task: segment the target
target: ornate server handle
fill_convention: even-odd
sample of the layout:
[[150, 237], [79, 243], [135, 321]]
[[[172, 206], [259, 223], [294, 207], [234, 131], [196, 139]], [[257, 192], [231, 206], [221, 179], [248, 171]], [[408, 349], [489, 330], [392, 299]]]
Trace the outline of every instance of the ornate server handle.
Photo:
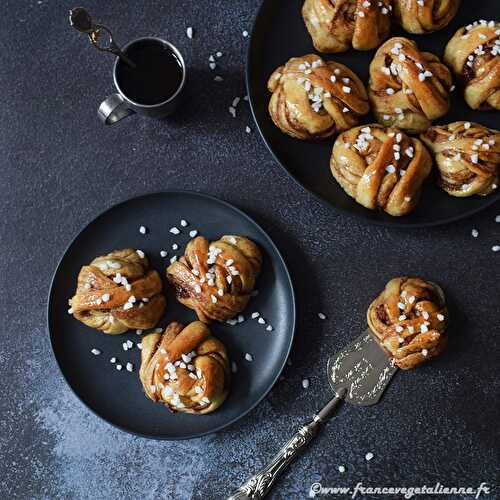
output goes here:
[[259, 500], [264, 498], [269, 492], [280, 475], [293, 460], [307, 447], [309, 443], [315, 436], [324, 423], [332, 416], [333, 412], [345, 395], [344, 389], [336, 395], [322, 410], [315, 415], [310, 422], [301, 427], [298, 431], [285, 445], [271, 461], [270, 463], [249, 479], [235, 492], [226, 500]]

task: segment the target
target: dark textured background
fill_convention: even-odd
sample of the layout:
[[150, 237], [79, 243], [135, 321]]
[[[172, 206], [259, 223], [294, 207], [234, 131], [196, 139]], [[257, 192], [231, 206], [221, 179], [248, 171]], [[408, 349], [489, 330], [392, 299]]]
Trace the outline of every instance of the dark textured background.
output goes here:
[[[256, 134], [246, 135], [244, 128], [252, 122], [246, 102], [239, 105], [236, 120], [226, 111], [234, 97], [245, 95], [243, 72], [247, 44], [241, 31], [249, 29], [258, 4], [252, 0], [108, 2], [88, 1], [86, 5], [99, 20], [112, 26], [120, 42], [146, 34], [162, 35], [175, 43], [185, 55], [189, 69], [188, 99], [176, 117], [165, 124], [133, 118], [109, 129], [97, 122], [96, 110], [101, 98], [111, 92], [111, 57], [98, 54], [67, 26], [68, 1], [3, 0], [0, 21], [0, 134], [1, 226], [0, 295], [3, 325], [0, 364], [3, 374], [0, 389], [0, 498], [220, 499], [271, 456], [294, 428], [329, 397], [324, 369], [327, 357], [363, 329], [365, 308], [391, 276], [414, 273], [439, 282], [446, 289], [454, 321], [448, 351], [439, 359], [414, 371], [399, 374], [377, 408], [346, 408], [281, 481], [272, 499], [305, 499], [311, 483], [319, 480], [325, 485], [416, 485], [440, 483], [467, 486], [498, 482], [499, 447], [498, 372], [499, 253], [492, 253], [491, 246], [500, 242], [499, 206], [466, 221], [441, 228], [404, 232], [368, 226], [330, 211], [292, 182], [273, 161]], [[67, 244], [83, 225], [114, 203], [135, 195], [170, 188], [200, 190], [234, 203], [261, 223], [279, 245], [294, 275], [299, 303], [299, 321], [291, 365], [284, 373], [284, 378], [252, 414], [224, 432], [201, 439], [174, 443], [149, 441], [119, 432], [89, 412], [68, 389], [56, 367], [45, 330], [46, 299], [51, 275]], [[215, 84], [207, 57], [218, 50], [224, 52], [219, 71], [226, 81]], [[191, 42], [185, 35], [186, 26], [194, 26], [195, 37]], [[300, 384], [305, 376], [312, 382], [307, 391]], [[363, 457], [369, 450], [376, 456], [368, 464]], [[317, 319], [318, 310], [328, 314], [327, 322]], [[479, 239], [471, 238], [471, 228], [479, 229]], [[342, 476], [336, 469], [341, 463], [348, 469]]]

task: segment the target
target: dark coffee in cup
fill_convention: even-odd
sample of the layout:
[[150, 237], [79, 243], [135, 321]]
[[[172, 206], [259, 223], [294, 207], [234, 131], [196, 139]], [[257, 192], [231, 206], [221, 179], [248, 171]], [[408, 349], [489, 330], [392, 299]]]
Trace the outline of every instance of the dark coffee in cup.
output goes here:
[[116, 82], [122, 94], [131, 101], [141, 105], [151, 106], [159, 104], [169, 100], [179, 89], [183, 81], [184, 73], [183, 65], [176, 54], [169, 45], [158, 39], [148, 38], [135, 41], [126, 48], [125, 53], [135, 64], [137, 68], [133, 68], [121, 60], [117, 61], [116, 72]]
[[134, 68], [123, 61], [120, 57], [116, 57], [113, 72], [113, 79], [117, 92], [107, 97], [99, 106], [98, 115], [101, 121], [108, 125], [112, 125], [129, 116], [136, 114], [146, 117], [161, 120], [172, 114], [179, 106], [182, 100], [183, 89], [186, 82], [186, 68], [182, 55], [173, 44], [163, 39], [155, 37], [143, 37], [130, 42], [121, 49], [128, 59], [132, 60], [136, 67]]

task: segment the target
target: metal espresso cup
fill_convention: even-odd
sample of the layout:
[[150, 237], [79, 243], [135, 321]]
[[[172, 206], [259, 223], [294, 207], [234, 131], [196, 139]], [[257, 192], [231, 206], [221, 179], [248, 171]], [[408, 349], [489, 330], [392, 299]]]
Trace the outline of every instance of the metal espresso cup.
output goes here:
[[141, 37], [130, 42], [122, 48], [122, 52], [126, 54], [129, 48], [134, 44], [146, 41], [155, 41], [166, 45], [173, 52], [180, 62], [182, 71], [182, 79], [180, 84], [174, 94], [165, 101], [152, 105], [142, 104], [134, 101], [125, 94], [120, 87], [120, 83], [117, 77], [117, 68], [120, 61], [119, 57], [116, 58], [113, 70], [113, 78], [117, 93], [112, 94], [103, 101], [99, 107], [98, 111], [98, 115], [101, 121], [107, 125], [111, 125], [116, 123], [126, 117], [136, 113], [151, 118], [158, 119], [162, 119], [173, 113], [180, 103], [186, 80], [186, 68], [184, 60], [178, 49], [168, 41], [155, 37]]

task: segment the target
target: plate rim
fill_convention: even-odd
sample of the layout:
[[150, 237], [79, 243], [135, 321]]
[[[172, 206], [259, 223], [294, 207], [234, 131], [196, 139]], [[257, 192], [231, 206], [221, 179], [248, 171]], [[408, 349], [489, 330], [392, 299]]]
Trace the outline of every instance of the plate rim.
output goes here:
[[[500, 191], [485, 200], [485, 204], [480, 207], [475, 208], [458, 215], [430, 222], [417, 223], [399, 222], [397, 216], [390, 220], [379, 220], [368, 217], [368, 214], [352, 212], [342, 207], [334, 205], [331, 201], [306, 186], [285, 166], [285, 162], [281, 160], [275, 152], [265, 136], [256, 115], [254, 99], [251, 83], [253, 72], [250, 62], [253, 51], [253, 46], [256, 35], [256, 27], [262, 16], [264, 6], [271, 0], [262, 0], [253, 21], [246, 53], [245, 76], [245, 83], [252, 117], [259, 133], [267, 149], [275, 161], [287, 174], [293, 181], [322, 204], [337, 213], [365, 223], [371, 225], [383, 227], [402, 229], [410, 228], [415, 229], [441, 226], [466, 219], [482, 211], [487, 209], [500, 200]], [[318, 54], [318, 51], [312, 46], [311, 51]]]
[[[191, 190], [169, 190], [153, 191], [130, 197], [117, 202], [101, 211], [88, 222], [81, 227], [66, 246], [52, 275], [47, 299], [46, 316], [47, 327], [46, 331], [50, 341], [51, 352], [60, 373], [73, 394], [81, 404], [100, 419], [115, 428], [132, 435], [158, 441], [180, 441], [197, 438], [217, 433], [231, 426], [254, 410], [268, 395], [278, 381], [285, 367], [291, 351], [295, 337], [297, 322], [296, 294], [293, 280], [285, 260], [279, 249], [267, 232], [251, 217], [234, 205], [220, 198], [204, 193]], [[67, 253], [82, 233], [98, 220], [110, 211], [128, 203], [152, 196], [160, 195], [184, 195], [197, 196], [223, 205], [232, 210], [255, 226], [265, 237], [275, 253], [284, 270], [284, 274], [291, 296], [290, 306], [292, 314], [289, 338], [286, 353], [277, 373], [261, 396], [247, 409], [227, 422], [217, 426], [210, 430], [192, 433], [181, 436], [152, 435], [132, 430], [107, 419], [83, 400], [76, 390], [69, 381], [60, 363], [55, 351], [51, 323], [51, 313], [53, 306], [54, 284]]]

